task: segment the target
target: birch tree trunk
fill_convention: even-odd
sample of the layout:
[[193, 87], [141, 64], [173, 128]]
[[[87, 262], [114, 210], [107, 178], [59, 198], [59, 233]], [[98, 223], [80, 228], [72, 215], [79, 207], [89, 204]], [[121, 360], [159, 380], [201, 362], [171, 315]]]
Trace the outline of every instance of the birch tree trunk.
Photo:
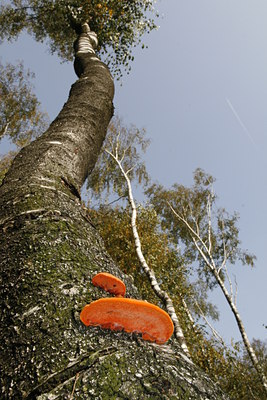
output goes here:
[[1, 399], [139, 399], [223, 399], [227, 398], [213, 382], [185, 358], [177, 342], [173, 338], [168, 345], [162, 346], [140, 340], [136, 335], [83, 326], [78, 317], [83, 305], [106, 295], [91, 284], [91, 278], [96, 272], [105, 271], [118, 275], [126, 283], [128, 296], [138, 298], [138, 294], [130, 279], [122, 274], [107, 254], [99, 237], [80, 201], [80, 189], [88, 174], [92, 169], [99, 153], [113, 110], [112, 102], [114, 90], [113, 81], [108, 69], [92, 52], [76, 56], [76, 67], [81, 73], [79, 80], [72, 86], [68, 100], [58, 116], [44, 135], [23, 149], [17, 156], [0, 189], [0, 251], [1, 273], [0, 296], [1, 307], [0, 328], [0, 339]]

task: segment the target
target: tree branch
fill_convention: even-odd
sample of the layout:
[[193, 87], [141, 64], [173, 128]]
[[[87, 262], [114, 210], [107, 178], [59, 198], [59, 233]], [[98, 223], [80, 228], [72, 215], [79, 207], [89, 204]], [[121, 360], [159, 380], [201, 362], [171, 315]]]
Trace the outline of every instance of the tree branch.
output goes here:
[[[215, 264], [213, 259], [210, 255], [207, 247], [205, 243], [199, 235], [182, 216], [177, 213], [169, 202], [168, 203], [168, 204], [175, 216], [179, 219], [185, 224], [189, 231], [190, 231], [193, 242], [194, 242], [195, 246], [201, 255], [205, 262], [213, 272], [214, 269], [216, 269]], [[198, 246], [197, 239], [206, 251], [210, 259], [210, 262], [203, 251], [199, 245]]]

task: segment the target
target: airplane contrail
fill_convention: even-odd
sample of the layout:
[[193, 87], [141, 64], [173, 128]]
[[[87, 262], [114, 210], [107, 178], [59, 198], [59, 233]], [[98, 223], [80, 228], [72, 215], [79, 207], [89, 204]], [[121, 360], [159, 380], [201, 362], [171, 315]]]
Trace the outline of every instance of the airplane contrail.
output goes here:
[[247, 136], [255, 147], [257, 147], [256, 144], [253, 139], [250, 133], [242, 121], [237, 112], [228, 98], [226, 98], [226, 101], [230, 109], [236, 118], [238, 122], [246, 134]]

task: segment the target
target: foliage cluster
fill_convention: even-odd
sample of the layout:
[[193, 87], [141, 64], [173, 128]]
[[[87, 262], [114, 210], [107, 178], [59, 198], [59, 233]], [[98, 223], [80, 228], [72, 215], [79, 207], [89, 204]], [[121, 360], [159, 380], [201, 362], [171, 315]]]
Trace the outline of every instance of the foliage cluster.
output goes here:
[[[210, 375], [213, 380], [218, 382], [224, 391], [233, 400], [239, 399], [242, 400], [261, 400], [265, 398], [265, 392], [261, 382], [251, 362], [243, 345], [239, 342], [233, 344], [232, 348], [220, 344], [212, 339], [202, 338], [201, 342], [195, 341], [193, 354], [195, 362]], [[252, 345], [255, 352], [265, 373], [267, 372], [267, 347], [266, 343], [259, 340], [253, 340]]]
[[123, 198], [127, 196], [127, 186], [125, 181], [122, 176], [118, 172], [118, 168], [116, 162], [111, 158], [107, 159], [105, 148], [107, 148], [115, 152], [116, 145], [118, 146], [118, 150], [122, 156], [125, 168], [125, 169], [130, 171], [130, 179], [134, 181], [139, 185], [148, 183], [148, 175], [141, 154], [145, 152], [149, 144], [149, 140], [145, 136], [145, 130], [139, 130], [133, 125], [126, 128], [121, 119], [115, 116], [110, 124], [103, 149], [99, 156], [95, 166], [87, 181], [87, 187], [89, 198], [104, 201], [110, 198], [110, 194], [113, 193]]
[[[124, 208], [120, 207], [101, 206], [98, 210], [89, 210], [93, 220], [105, 241], [106, 246], [115, 261], [116, 260], [122, 270], [133, 277], [135, 285], [139, 288], [142, 297], [154, 303], [158, 303], [159, 299], [155, 295], [148, 280], [139, 265], [139, 261], [135, 251], [133, 234], [129, 220], [129, 207]], [[171, 292], [177, 299], [177, 303], [181, 305], [181, 297], [186, 291], [186, 275], [183, 267], [184, 263], [179, 255], [172, 247], [166, 234], [160, 230], [159, 221], [157, 216], [153, 208], [140, 206], [138, 209], [138, 229], [139, 233], [142, 238], [142, 250], [148, 263], [154, 271], [163, 288]], [[112, 234], [115, 230], [116, 234]]]
[[39, 101], [33, 91], [32, 79], [34, 78], [34, 74], [29, 71], [25, 70], [22, 63], [15, 65], [8, 63], [4, 65], [0, 61], [0, 140], [5, 137], [9, 140], [16, 146], [16, 150], [13, 150], [4, 155], [0, 153], [0, 185], [13, 159], [20, 148], [26, 145], [32, 140], [42, 133], [48, 127], [48, 115], [41, 110]]
[[132, 54], [132, 48], [140, 43], [142, 35], [151, 31], [157, 27], [154, 20], [157, 14], [153, 6], [154, 0], [134, 0], [128, 1], [106, 0], [11, 0], [9, 4], [0, 6], [0, 39], [16, 39], [24, 29], [39, 42], [48, 41], [52, 53], [56, 53], [64, 61], [73, 59], [73, 43], [76, 37], [75, 31], [72, 26], [73, 17], [78, 22], [89, 22], [91, 29], [97, 33], [99, 42], [98, 52], [105, 56], [105, 61], [116, 76], [120, 77], [122, 73], [121, 69], [122, 65], [126, 70], [130, 70], [130, 63], [134, 58]]
[[28, 143], [32, 139], [39, 135], [44, 130], [47, 123], [47, 117], [40, 109], [40, 104], [36, 96], [33, 92], [33, 89], [31, 81], [34, 77], [34, 74], [29, 71], [25, 71], [22, 62], [15, 66], [9, 63], [4, 65], [0, 62], [0, 96], [1, 100], [0, 105], [0, 139], [7, 135], [12, 141], [15, 144], [21, 147]]

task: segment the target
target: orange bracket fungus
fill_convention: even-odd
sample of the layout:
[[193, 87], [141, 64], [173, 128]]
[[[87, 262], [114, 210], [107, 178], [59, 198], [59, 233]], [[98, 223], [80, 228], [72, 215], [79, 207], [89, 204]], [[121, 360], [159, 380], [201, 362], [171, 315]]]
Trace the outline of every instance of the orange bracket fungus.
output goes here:
[[92, 279], [92, 284], [103, 289], [111, 294], [124, 297], [125, 295], [126, 289], [125, 285], [120, 279], [109, 273], [103, 272], [96, 274]]
[[154, 341], [159, 344], [165, 343], [171, 336], [174, 329], [172, 320], [167, 313], [158, 307], [150, 303], [143, 301], [134, 299], [122, 298], [103, 298], [86, 305], [83, 309], [80, 315], [81, 321], [87, 326], [100, 326], [101, 328], [114, 330], [116, 331], [123, 330], [126, 332], [134, 332], [141, 333], [144, 340]]

